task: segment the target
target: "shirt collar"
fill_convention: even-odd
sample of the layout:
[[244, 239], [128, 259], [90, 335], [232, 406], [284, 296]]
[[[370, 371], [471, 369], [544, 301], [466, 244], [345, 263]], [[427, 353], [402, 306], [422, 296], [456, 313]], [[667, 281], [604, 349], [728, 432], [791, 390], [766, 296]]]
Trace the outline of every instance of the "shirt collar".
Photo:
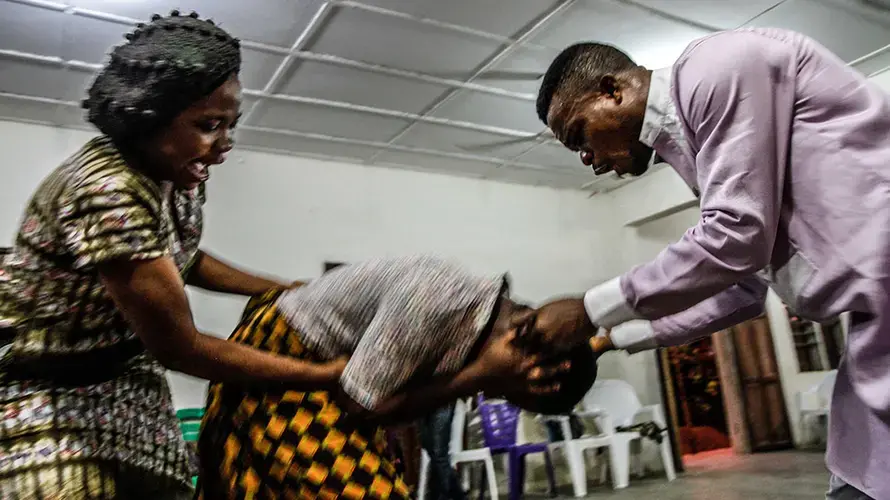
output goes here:
[[640, 141], [650, 147], [654, 146], [656, 139], [672, 125], [677, 123], [675, 106], [670, 94], [672, 67], [668, 67], [652, 71], [645, 115], [640, 136]]

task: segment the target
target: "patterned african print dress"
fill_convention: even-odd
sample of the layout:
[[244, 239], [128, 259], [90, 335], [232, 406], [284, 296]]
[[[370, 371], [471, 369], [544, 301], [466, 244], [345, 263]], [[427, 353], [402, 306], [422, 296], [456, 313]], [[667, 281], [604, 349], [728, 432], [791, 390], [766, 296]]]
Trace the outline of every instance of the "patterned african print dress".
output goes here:
[[2, 343], [12, 342], [0, 361], [0, 499], [179, 498], [188, 494], [193, 468], [190, 453], [180, 433], [163, 367], [148, 355], [115, 306], [98, 277], [97, 265], [115, 259], [145, 260], [171, 255], [184, 277], [195, 258], [202, 230], [203, 186], [188, 192], [175, 191], [167, 185], [160, 186], [128, 166], [108, 138], [99, 137], [88, 143], [45, 179], [27, 206], [13, 250], [0, 271], [0, 332], [8, 332]]
[[[240, 499], [333, 499], [400, 500], [412, 497], [410, 489], [396, 469], [382, 428], [347, 419], [328, 391], [304, 392], [263, 388], [247, 388], [216, 383], [210, 386], [207, 409], [199, 442], [201, 465], [199, 488], [205, 500]], [[292, 328], [274, 303], [282, 291], [272, 291], [249, 302], [238, 328], [230, 339], [266, 351], [318, 362], [324, 361], [305, 347], [299, 332]]]

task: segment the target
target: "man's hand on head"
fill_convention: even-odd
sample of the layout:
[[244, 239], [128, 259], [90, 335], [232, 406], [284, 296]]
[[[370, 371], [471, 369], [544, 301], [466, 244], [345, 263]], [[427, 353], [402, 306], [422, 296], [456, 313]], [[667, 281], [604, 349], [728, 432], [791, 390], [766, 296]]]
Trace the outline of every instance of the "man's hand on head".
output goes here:
[[604, 334], [595, 336], [589, 339], [589, 343], [594, 353], [599, 355], [609, 351], [616, 350], [611, 339], [611, 330], [606, 330]]

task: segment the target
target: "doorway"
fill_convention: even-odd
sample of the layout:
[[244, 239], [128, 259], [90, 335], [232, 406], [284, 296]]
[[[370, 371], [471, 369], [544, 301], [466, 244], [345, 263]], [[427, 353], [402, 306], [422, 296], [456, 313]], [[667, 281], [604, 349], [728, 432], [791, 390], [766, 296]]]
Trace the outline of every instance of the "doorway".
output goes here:
[[673, 405], [677, 410], [677, 429], [676, 434], [681, 456], [692, 455], [707, 451], [727, 448], [731, 446], [718, 367], [712, 339], [708, 337], [687, 345], [666, 348], [667, 366], [674, 390]]
[[660, 373], [672, 439], [675, 443], [676, 459], [682, 467], [683, 456], [690, 457], [703, 452], [720, 449], [743, 454], [785, 449], [793, 447], [784, 399], [768, 318], [764, 315], [688, 345], [663, 349], [659, 353]]

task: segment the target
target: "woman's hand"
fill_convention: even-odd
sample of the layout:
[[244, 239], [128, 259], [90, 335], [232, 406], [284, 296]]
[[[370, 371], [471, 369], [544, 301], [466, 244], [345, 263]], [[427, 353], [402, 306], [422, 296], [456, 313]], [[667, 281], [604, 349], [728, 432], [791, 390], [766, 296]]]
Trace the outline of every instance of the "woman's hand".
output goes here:
[[326, 372], [332, 381], [338, 384], [341, 377], [349, 361], [349, 356], [342, 356], [328, 362], [323, 365]]
[[516, 332], [511, 332], [492, 340], [473, 365], [473, 369], [477, 371], [484, 392], [500, 395], [515, 392], [519, 387], [525, 392], [540, 394], [553, 392], [559, 389], [559, 384], [553, 379], [570, 368], [570, 362], [563, 360], [556, 361], [544, 359], [535, 354], [528, 354], [516, 345]]

